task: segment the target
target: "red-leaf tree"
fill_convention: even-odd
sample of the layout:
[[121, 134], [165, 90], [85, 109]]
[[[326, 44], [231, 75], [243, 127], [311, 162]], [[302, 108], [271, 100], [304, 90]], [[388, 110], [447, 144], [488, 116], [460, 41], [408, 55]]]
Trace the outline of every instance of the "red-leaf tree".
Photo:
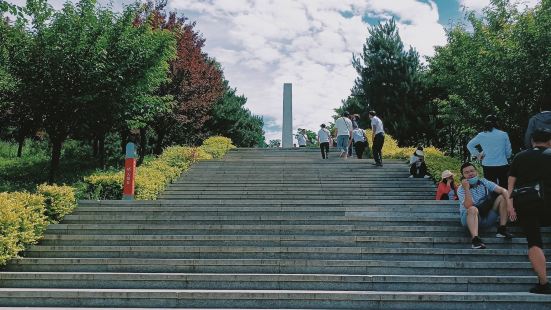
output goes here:
[[222, 71], [214, 60], [210, 58], [203, 50], [205, 39], [195, 28], [195, 22], [190, 22], [184, 17], [178, 17], [173, 11], [166, 16], [162, 12], [162, 6], [152, 7], [144, 15], [156, 28], [172, 30], [176, 34], [177, 40], [177, 58], [170, 63], [170, 81], [159, 88], [159, 95], [170, 95], [173, 99], [172, 110], [162, 114], [151, 124], [157, 135], [157, 144], [155, 148], [155, 153], [160, 153], [166, 144], [196, 144], [203, 140], [208, 133], [204, 128], [205, 124], [211, 117], [211, 112], [215, 102], [224, 94], [224, 87]]

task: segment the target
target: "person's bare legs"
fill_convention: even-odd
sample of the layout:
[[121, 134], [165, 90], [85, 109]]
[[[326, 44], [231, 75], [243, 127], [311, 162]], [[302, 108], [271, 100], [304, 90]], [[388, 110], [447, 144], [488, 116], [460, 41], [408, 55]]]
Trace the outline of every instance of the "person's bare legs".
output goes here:
[[478, 209], [474, 206], [467, 209], [467, 225], [470, 232], [472, 238], [478, 236]]
[[507, 223], [508, 216], [507, 205], [506, 201], [501, 194], [496, 199], [494, 203], [493, 208], [499, 215], [499, 220], [500, 226], [505, 226]]
[[542, 249], [536, 246], [532, 246], [528, 252], [529, 259], [531, 263], [533, 269], [537, 275], [540, 284], [546, 284], [548, 281], [546, 271], [546, 259], [544, 253]]

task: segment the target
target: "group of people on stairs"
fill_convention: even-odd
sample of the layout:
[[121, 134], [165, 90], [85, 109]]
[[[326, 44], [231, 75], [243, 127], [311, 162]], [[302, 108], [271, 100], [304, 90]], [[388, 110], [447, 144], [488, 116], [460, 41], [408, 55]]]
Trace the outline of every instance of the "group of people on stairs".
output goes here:
[[459, 200], [459, 216], [461, 224], [469, 230], [473, 249], [485, 249], [486, 245], [479, 236], [479, 230], [497, 226], [496, 238], [512, 239], [513, 235], [506, 230], [508, 223], [517, 222], [526, 237], [528, 245], [528, 256], [539, 282], [529, 291], [533, 293], [551, 294], [551, 285], [547, 279], [546, 264], [540, 227], [551, 226], [551, 103], [547, 102], [547, 107], [530, 119], [525, 136], [525, 150], [518, 153], [512, 159], [512, 151], [508, 134], [498, 128], [498, 120], [493, 114], [486, 117], [483, 130], [466, 144], [470, 154], [481, 162], [484, 176], [480, 177], [476, 167], [470, 162], [463, 163], [460, 169], [460, 186], [455, 184], [454, 175], [448, 170], [442, 172], [436, 195], [436, 200]]
[[[335, 135], [336, 147], [339, 153], [339, 158], [347, 158], [352, 156], [352, 147], [358, 159], [362, 159], [365, 151], [368, 146], [368, 141], [365, 130], [359, 127], [358, 123], [359, 119], [359, 114], [352, 115], [346, 111], [341, 114], [341, 116], [335, 120], [336, 137]], [[383, 167], [382, 158], [382, 150], [384, 142], [384, 129], [382, 120], [377, 115], [375, 111], [371, 111], [368, 113], [371, 123], [373, 147], [372, 145], [372, 153], [374, 161], [373, 166]], [[325, 124], [321, 124], [318, 134], [318, 141], [320, 145], [321, 154], [323, 159], [328, 159], [329, 146], [333, 143], [333, 138], [330, 133]]]

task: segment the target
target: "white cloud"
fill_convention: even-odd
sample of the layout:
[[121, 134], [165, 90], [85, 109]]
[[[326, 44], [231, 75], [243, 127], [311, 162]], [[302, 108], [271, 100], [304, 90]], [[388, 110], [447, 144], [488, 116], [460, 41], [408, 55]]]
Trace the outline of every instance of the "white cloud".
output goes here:
[[197, 22], [197, 28], [207, 38], [205, 50], [223, 65], [225, 75], [231, 85], [248, 98], [247, 106], [253, 113], [266, 116], [267, 139], [281, 138], [281, 132], [274, 130], [282, 124], [282, 87], [285, 82], [293, 82], [293, 124], [295, 129], [301, 127], [317, 131], [319, 124], [331, 121], [334, 108], [340, 106], [340, 101], [348, 95], [357, 75], [351, 64], [352, 53], [360, 53], [368, 32], [368, 25], [361, 20], [364, 15], [374, 16], [385, 19], [395, 16], [404, 43], [415, 47], [423, 55], [432, 55], [434, 45], [445, 44], [444, 27], [438, 23], [438, 11], [434, 1], [404, 0], [325, 0], [321, 1], [303, 0], [169, 0], [169, 8], [176, 9]]

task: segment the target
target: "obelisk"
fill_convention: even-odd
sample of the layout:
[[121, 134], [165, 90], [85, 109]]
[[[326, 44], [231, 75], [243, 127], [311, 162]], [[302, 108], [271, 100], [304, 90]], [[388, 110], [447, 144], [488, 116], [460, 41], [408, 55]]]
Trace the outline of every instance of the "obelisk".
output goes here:
[[289, 148], [293, 147], [293, 143], [292, 120], [292, 83], [284, 83], [283, 88], [283, 115], [282, 138], [282, 148]]

